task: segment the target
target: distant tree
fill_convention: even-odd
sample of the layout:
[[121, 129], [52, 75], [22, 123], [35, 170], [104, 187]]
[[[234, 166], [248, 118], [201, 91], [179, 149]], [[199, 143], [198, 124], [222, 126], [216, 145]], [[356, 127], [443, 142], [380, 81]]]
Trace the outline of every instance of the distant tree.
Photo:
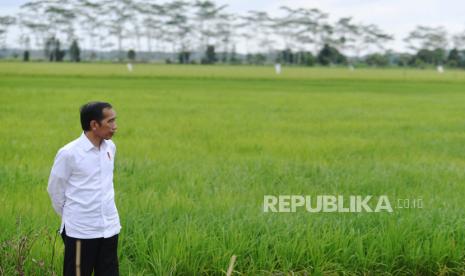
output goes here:
[[229, 55], [229, 63], [232, 64], [240, 64], [241, 62], [241, 61], [237, 56], [236, 50], [235, 46], [233, 46], [231, 51]]
[[247, 52], [254, 51], [266, 51], [270, 52], [273, 49], [275, 42], [272, 36], [272, 24], [273, 20], [266, 12], [260, 11], [255, 11], [251, 10], [253, 11], [248, 11], [246, 15], [240, 17], [240, 21], [236, 26], [239, 30], [239, 35], [244, 39], [246, 44]]
[[399, 55], [396, 60], [395, 63], [396, 64], [399, 66], [405, 67], [411, 65], [411, 61], [413, 58], [411, 54], [403, 53], [404, 54], [399, 54]]
[[133, 14], [130, 9], [132, 2], [128, 0], [105, 0], [102, 2], [103, 8], [105, 21], [105, 25], [108, 29], [110, 35], [112, 35], [116, 38], [118, 50], [118, 57], [119, 61], [123, 61], [123, 43], [128, 33], [127, 29], [128, 29], [127, 23], [132, 19]]
[[[45, 1], [30, 1], [20, 6], [20, 12], [18, 15], [19, 24], [18, 24], [22, 37], [21, 41], [25, 49], [29, 51], [30, 43], [29, 34], [33, 39], [34, 43], [37, 48], [47, 48], [47, 45], [45, 45], [51, 36], [49, 25], [51, 25], [47, 22], [47, 18], [48, 17], [44, 16], [46, 7]], [[44, 52], [45, 59], [49, 59], [49, 55]]]
[[190, 57], [191, 53], [188, 51], [183, 51], [179, 53], [178, 54], [178, 62], [181, 64], [189, 64], [190, 62]]
[[127, 53], [127, 57], [130, 61], [134, 61], [136, 58], [136, 52], [132, 49], [130, 49]]
[[23, 56], [23, 60], [24, 62], [28, 62], [30, 58], [30, 53], [27, 49], [25, 52], [24, 50]]
[[388, 56], [377, 53], [373, 53], [375, 54], [371, 54], [365, 57], [365, 61], [367, 65], [371, 66], [382, 67], [389, 65], [389, 61]]
[[44, 53], [47, 59], [51, 62], [59, 62], [63, 61], [65, 55], [65, 51], [61, 50], [60, 47], [61, 45], [60, 40], [52, 36], [46, 40], [45, 45]]
[[360, 26], [352, 22], [352, 17], [343, 17], [338, 20], [335, 24], [334, 29], [334, 34], [335, 38], [334, 40], [336, 48], [343, 53], [348, 54], [346, 51], [355, 51], [360, 40], [361, 32]]
[[314, 55], [309, 51], [302, 51], [294, 52], [293, 53], [291, 49], [285, 49], [279, 53], [276, 61], [280, 63], [288, 64], [288, 65], [292, 64], [304, 66], [312, 66], [314, 65], [316, 60]]
[[188, 51], [191, 46], [193, 29], [192, 23], [188, 13], [190, 7], [190, 3], [180, 0], [174, 0], [174, 1], [165, 3], [164, 7], [163, 7], [166, 13], [167, 19], [165, 23], [165, 34], [167, 42], [171, 43], [172, 47], [173, 59], [174, 61], [176, 58], [176, 52], [183, 52]]
[[452, 67], [456, 67], [460, 66], [461, 61], [462, 59], [460, 53], [457, 48], [455, 48], [450, 51], [448, 56], [447, 59], [447, 65]]
[[154, 3], [147, 1], [148, 2], [143, 2], [136, 6], [139, 12], [142, 16], [141, 21], [143, 28], [143, 34], [145, 35], [147, 47], [149, 54], [154, 50], [153, 42], [160, 43], [163, 39], [164, 35], [163, 31], [165, 27], [166, 14], [163, 5]]
[[50, 61], [55, 61], [54, 49], [55, 45], [55, 37], [51, 37], [47, 39], [44, 46], [44, 57]]
[[[68, 1], [43, 1], [45, 6], [44, 9], [44, 14], [46, 21], [48, 25], [49, 35], [53, 36], [57, 38], [62, 38], [65, 44], [69, 45], [75, 37], [75, 27], [76, 15]], [[62, 34], [66, 34], [66, 36], [62, 36]]]
[[294, 62], [294, 55], [291, 49], [289, 48], [287, 48], [279, 52], [278, 58], [277, 62], [285, 64], [293, 64]]
[[291, 9], [286, 7], [281, 8], [288, 11], [288, 17], [292, 18], [289, 24], [291, 28], [297, 28], [296, 31], [292, 31], [287, 30], [288, 33], [292, 35], [295, 41], [304, 45], [313, 46], [313, 52], [316, 53], [326, 44], [333, 44], [331, 37], [335, 29], [328, 23], [329, 14], [315, 8], [310, 9], [306, 8]]
[[315, 63], [315, 59], [314, 55], [310, 52], [308, 51], [304, 51], [306, 52], [297, 52], [296, 55], [300, 58], [297, 58], [299, 65], [308, 66], [313, 66]]
[[55, 43], [55, 47], [53, 53], [54, 51], [55, 61], [60, 62], [64, 61], [65, 51], [60, 49], [61, 44], [60, 41], [61, 40], [56, 39]]
[[[83, 33], [82, 37], [87, 37], [87, 41], [80, 40], [82, 41], [81, 45], [83, 45], [87, 42], [87, 48], [95, 50], [99, 47], [102, 48], [101, 42], [98, 46], [99, 36], [103, 35], [105, 31], [105, 17], [101, 16], [100, 13], [104, 8], [103, 4], [95, 1], [87, 0], [78, 0], [74, 6], [74, 11], [77, 17], [77, 22], [81, 28], [80, 28]], [[90, 55], [90, 59], [96, 59], [96, 55], [93, 51]]]
[[234, 42], [234, 40], [237, 34], [235, 28], [237, 21], [237, 17], [232, 14], [223, 13], [218, 15], [218, 17], [215, 26], [214, 26], [216, 30], [215, 37], [217, 41], [217, 45], [222, 48], [223, 53], [222, 56], [222, 62], [227, 63], [231, 57], [229, 57], [231, 50], [232, 52], [231, 46]]
[[327, 44], [324, 45], [324, 46], [318, 54], [317, 58], [318, 62], [322, 65], [341, 64], [345, 64], [347, 60], [345, 56], [340, 53], [337, 49]]
[[437, 27], [417, 26], [414, 30], [410, 32], [404, 40], [408, 45], [409, 48], [413, 50], [418, 51], [422, 49], [432, 50], [439, 49], [446, 49], [448, 45], [447, 32], [443, 27]]
[[239, 37], [244, 41], [245, 47], [245, 52], [247, 55], [250, 51], [251, 43], [254, 37], [253, 31], [249, 28], [252, 21], [252, 19], [248, 16], [239, 16], [238, 21], [238, 23], [234, 25], [235, 29], [237, 30], [238, 36]]
[[457, 33], [452, 36], [452, 38], [454, 49], [460, 50], [464, 50], [465, 46], [465, 31], [463, 31], [458, 33]]
[[358, 43], [367, 50], [381, 51], [385, 50], [386, 44], [395, 38], [393, 36], [383, 32], [377, 25], [373, 24], [368, 25], [363, 25], [359, 26], [359, 33], [361, 34], [361, 38]]
[[203, 64], [214, 64], [217, 60], [217, 59], [215, 51], [215, 46], [213, 45], [208, 45], [205, 53], [205, 57], [202, 61]]
[[445, 63], [446, 59], [446, 54], [445, 50], [441, 49], [438, 48], [433, 50], [423, 49], [419, 50], [415, 57], [418, 61], [415, 63], [420, 63], [436, 65], [440, 65]]
[[256, 54], [247, 54], [246, 56], [246, 60], [247, 64], [262, 65], [266, 62], [266, 56], [262, 54], [258, 53]]
[[0, 47], [5, 48], [8, 46], [6, 44], [7, 40], [7, 36], [9, 27], [15, 24], [17, 19], [11, 16], [0, 16]]
[[218, 6], [214, 1], [206, 0], [196, 0], [193, 5], [194, 9], [194, 15], [197, 22], [200, 41], [200, 50], [205, 51], [207, 47], [211, 43], [210, 39], [214, 37], [218, 36], [217, 28], [215, 28], [216, 22], [219, 18], [220, 14], [228, 5], [224, 5]]
[[72, 41], [72, 43], [69, 50], [70, 58], [72, 62], [80, 62], [80, 48], [76, 39]]

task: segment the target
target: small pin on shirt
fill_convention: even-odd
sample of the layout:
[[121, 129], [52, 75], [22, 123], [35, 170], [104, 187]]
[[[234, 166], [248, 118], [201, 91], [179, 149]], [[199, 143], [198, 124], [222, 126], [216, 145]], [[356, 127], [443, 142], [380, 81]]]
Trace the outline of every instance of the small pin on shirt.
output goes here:
[[111, 157], [109, 152], [107, 150], [107, 155], [109, 159], [110, 161], [111, 159]]

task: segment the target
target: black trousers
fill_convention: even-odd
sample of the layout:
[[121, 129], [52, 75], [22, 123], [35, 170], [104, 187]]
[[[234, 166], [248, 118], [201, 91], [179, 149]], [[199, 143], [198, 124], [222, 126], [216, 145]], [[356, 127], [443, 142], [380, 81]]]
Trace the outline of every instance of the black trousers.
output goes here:
[[83, 239], [77, 239], [66, 235], [65, 228], [62, 233], [62, 238], [65, 246], [63, 273], [64, 276], [91, 276], [93, 271], [95, 276], [119, 276], [119, 267], [117, 254], [118, 234], [109, 238]]

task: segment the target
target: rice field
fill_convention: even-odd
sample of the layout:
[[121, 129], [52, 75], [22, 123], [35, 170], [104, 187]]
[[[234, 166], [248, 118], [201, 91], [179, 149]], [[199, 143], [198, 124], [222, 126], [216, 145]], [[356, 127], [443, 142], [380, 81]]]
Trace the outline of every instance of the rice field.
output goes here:
[[[117, 146], [114, 181], [117, 205], [123, 226], [119, 242], [120, 275], [225, 275], [232, 255], [237, 256], [232, 275], [465, 275], [465, 72], [448, 70], [442, 74], [429, 70], [397, 69], [283, 68], [282, 75], [276, 75], [272, 67], [168, 65], [136, 64], [131, 74], [123, 64], [94, 64], [0, 63], [0, 275], [61, 275], [63, 248], [61, 238], [55, 234], [61, 222], [51, 206], [46, 190], [48, 177], [57, 149], [81, 135], [78, 107], [87, 101], [100, 100], [111, 102], [117, 112], [118, 132], [113, 140]], [[263, 212], [264, 195], [387, 195], [393, 204], [393, 212], [331, 212], [309, 213], [303, 209], [289, 213]], [[422, 208], [400, 208], [397, 199], [422, 200]]]

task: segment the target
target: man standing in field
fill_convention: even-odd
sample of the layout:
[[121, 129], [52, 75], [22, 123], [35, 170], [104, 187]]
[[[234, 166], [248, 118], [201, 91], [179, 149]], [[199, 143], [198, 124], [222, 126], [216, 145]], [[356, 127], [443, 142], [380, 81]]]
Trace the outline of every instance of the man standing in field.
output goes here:
[[61, 148], [56, 155], [50, 176], [47, 189], [51, 199], [53, 207], [62, 220], [60, 230], [65, 245], [63, 273], [65, 276], [72, 275], [86, 276], [92, 274], [110, 276], [119, 274], [117, 251], [118, 237], [121, 228], [118, 213], [114, 201], [113, 172], [116, 147], [111, 139], [117, 129], [116, 120], [116, 114], [109, 103], [101, 102], [91, 102], [82, 106], [80, 110], [80, 116], [83, 132], [80, 137]]

